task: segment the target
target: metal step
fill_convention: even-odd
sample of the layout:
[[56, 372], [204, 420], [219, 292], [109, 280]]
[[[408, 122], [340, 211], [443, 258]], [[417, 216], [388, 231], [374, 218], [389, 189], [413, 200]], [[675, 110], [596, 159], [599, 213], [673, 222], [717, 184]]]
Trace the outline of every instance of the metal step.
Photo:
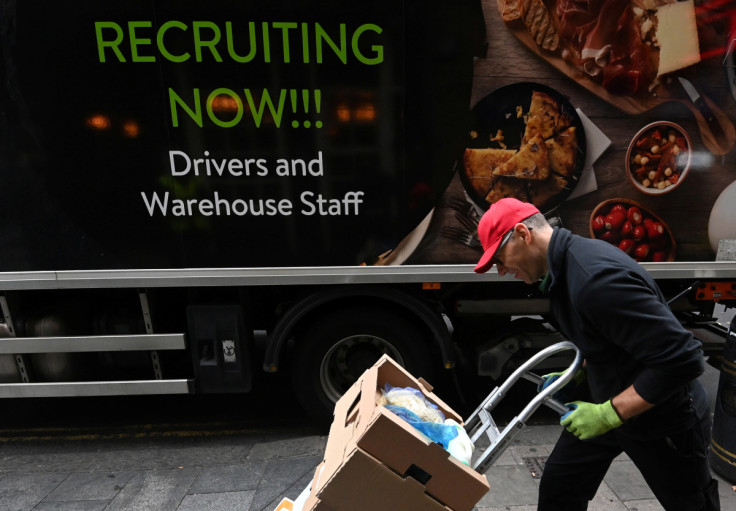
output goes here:
[[185, 335], [181, 333], [174, 334], [151, 334], [129, 335], [94, 336], [52, 337], [10, 337], [0, 338], [0, 354], [21, 354], [44, 353], [75, 352], [139, 351], [186, 349]]
[[0, 398], [22, 398], [98, 396], [187, 394], [191, 392], [193, 381], [186, 379], [174, 379], [170, 380], [147, 380], [113, 381], [69, 382], [29, 383], [14, 383], [0, 384]]

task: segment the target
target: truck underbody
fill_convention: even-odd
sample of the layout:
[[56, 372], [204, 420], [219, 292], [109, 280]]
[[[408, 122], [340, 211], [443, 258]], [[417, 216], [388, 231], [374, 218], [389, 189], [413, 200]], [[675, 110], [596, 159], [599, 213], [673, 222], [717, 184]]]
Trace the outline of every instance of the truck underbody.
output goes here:
[[[0, 347], [0, 398], [108, 395], [258, 392], [252, 378], [257, 371], [286, 374], [293, 380], [294, 390], [302, 405], [317, 419], [328, 417], [336, 400], [381, 354], [387, 354], [426, 379], [450, 375], [455, 382], [466, 382], [480, 376], [500, 380], [538, 350], [564, 339], [544, 318], [550, 307], [546, 298], [533, 287], [492, 273], [478, 277], [468, 265], [405, 267], [358, 267], [61, 272], [3, 274], [1, 303], [4, 317]], [[726, 330], [712, 315], [716, 302], [729, 307], [736, 305], [736, 263], [653, 263], [648, 268], [680, 319], [702, 341], [706, 355], [717, 358], [725, 341]], [[550, 359], [549, 367], [562, 367], [567, 361]]]

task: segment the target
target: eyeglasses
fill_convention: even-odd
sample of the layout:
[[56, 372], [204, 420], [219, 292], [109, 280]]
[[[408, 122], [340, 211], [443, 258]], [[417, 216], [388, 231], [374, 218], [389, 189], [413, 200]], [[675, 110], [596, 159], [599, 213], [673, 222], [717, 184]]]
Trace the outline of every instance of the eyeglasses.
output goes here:
[[[504, 265], [503, 261], [496, 256], [504, 247], [510, 240], [512, 237], [516, 226], [514, 226], [505, 234], [500, 243], [494, 254], [494, 255], [491, 259], [492, 263], [498, 265]], [[530, 232], [532, 228], [527, 226], [527, 228]]]
[[515, 228], [511, 228], [504, 236], [491, 259], [492, 262], [497, 265], [503, 265], [503, 262], [498, 258], [496, 254], [498, 254], [504, 247], [508, 243], [512, 236]]

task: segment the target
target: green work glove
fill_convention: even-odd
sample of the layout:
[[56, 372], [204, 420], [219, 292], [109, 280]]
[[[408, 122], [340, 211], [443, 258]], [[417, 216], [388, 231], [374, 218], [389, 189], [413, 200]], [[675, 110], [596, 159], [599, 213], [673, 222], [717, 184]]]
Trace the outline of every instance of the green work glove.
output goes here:
[[610, 399], [604, 403], [600, 404], [596, 404], [580, 401], [565, 404], [572, 409], [565, 414], [561, 418], [560, 424], [577, 437], [582, 440], [586, 440], [603, 434], [624, 424], [618, 414], [613, 407]]
[[[584, 369], [579, 369], [568, 384], [564, 386], [552, 396], [555, 399], [562, 402], [568, 401], [577, 397], [575, 394], [575, 390], [586, 378], [586, 373]], [[537, 386], [537, 391], [540, 392], [545, 389], [568, 371], [568, 369], [563, 371], [550, 373], [541, 376], [545, 380]]]

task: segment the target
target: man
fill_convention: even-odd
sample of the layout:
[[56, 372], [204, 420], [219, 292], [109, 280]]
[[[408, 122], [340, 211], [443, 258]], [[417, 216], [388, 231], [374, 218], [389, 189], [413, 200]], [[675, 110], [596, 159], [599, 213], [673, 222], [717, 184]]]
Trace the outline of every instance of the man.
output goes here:
[[580, 237], [563, 228], [552, 228], [534, 205], [508, 198], [495, 202], [479, 221], [478, 232], [484, 251], [475, 272], [486, 272], [496, 263], [500, 275], [511, 274], [529, 284], [541, 282], [540, 288], [549, 295], [552, 314], [557, 327], [583, 353], [590, 400], [567, 403], [571, 410], [560, 419], [564, 429], [545, 466], [539, 490], [538, 511], [585, 510], [596, 492], [613, 459], [624, 451], [637, 466], [662, 506], [668, 511], [720, 510], [716, 481], [711, 476], [707, 455], [710, 432], [710, 418], [704, 389], [697, 379], [705, 369], [701, 345], [674, 317], [658, 287], [645, 270], [619, 248], [602, 241]]

